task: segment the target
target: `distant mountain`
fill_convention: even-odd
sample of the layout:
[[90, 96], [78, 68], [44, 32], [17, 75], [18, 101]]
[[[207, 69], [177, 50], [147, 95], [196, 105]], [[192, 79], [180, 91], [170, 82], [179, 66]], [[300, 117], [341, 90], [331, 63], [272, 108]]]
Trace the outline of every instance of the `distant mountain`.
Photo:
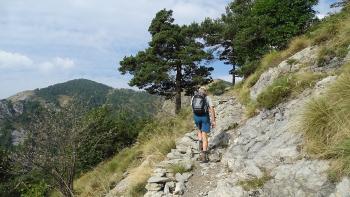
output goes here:
[[154, 114], [158, 109], [160, 98], [156, 96], [150, 95], [146, 92], [136, 91], [128, 89], [115, 89], [106, 85], [85, 79], [76, 79], [66, 82], [57, 84], [43, 88], [19, 93], [6, 99], [0, 100], [0, 146], [7, 148], [20, 143], [25, 139], [26, 128], [31, 123], [31, 119], [34, 113], [45, 113], [45, 109], [51, 109], [58, 110], [64, 107], [70, 103], [77, 103], [77, 108], [79, 105], [81, 111], [87, 112], [95, 108], [103, 106], [110, 108], [111, 113], [116, 113], [120, 110], [132, 112], [140, 116], [149, 116]]

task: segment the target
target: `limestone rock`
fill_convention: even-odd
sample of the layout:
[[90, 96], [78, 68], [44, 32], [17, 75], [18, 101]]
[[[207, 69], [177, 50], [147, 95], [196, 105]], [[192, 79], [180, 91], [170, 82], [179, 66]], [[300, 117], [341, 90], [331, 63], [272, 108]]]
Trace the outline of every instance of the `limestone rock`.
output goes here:
[[212, 162], [219, 162], [221, 160], [220, 153], [217, 151], [213, 151], [213, 152], [209, 154], [209, 161]]
[[162, 197], [164, 193], [159, 191], [149, 191], [143, 196], [146, 197]]
[[25, 130], [21, 128], [21, 129], [16, 130], [12, 131], [11, 136], [12, 134], [12, 144], [16, 146], [22, 144], [25, 140], [26, 138], [27, 140], [27, 131], [25, 131]]
[[149, 184], [146, 184], [145, 188], [149, 191], [160, 191], [162, 189], [163, 185], [164, 184], [151, 183], [147, 183]]
[[149, 178], [147, 182], [150, 183], [164, 183], [170, 181], [171, 181], [171, 179], [167, 177], [158, 177], [152, 176], [154, 177]]
[[227, 182], [223, 181], [219, 181], [216, 189], [208, 193], [208, 197], [241, 197], [245, 196], [245, 192], [242, 187], [238, 186], [234, 186], [231, 184]]
[[181, 146], [182, 146], [186, 147], [186, 151], [188, 147], [196, 148], [197, 147], [197, 143], [191, 138], [187, 136], [185, 136], [181, 138], [176, 141], [176, 147]]
[[350, 197], [350, 181], [348, 177], [344, 177], [341, 182], [337, 184], [335, 192], [330, 195], [329, 197]]
[[188, 180], [193, 174], [189, 172], [186, 172], [182, 174], [178, 173], [176, 173], [175, 177], [176, 181], [181, 182], [187, 182]]
[[184, 192], [186, 188], [185, 183], [181, 181], [179, 182], [177, 182], [175, 187], [174, 194], [178, 195], [182, 195]]
[[161, 168], [157, 168], [153, 171], [155, 176], [161, 177], [165, 176], [165, 175], [167, 171], [166, 169]]
[[333, 186], [327, 179], [328, 162], [322, 161], [313, 161], [301, 160], [294, 164], [282, 165], [273, 170], [272, 175], [275, 178], [264, 185], [264, 192], [272, 196], [276, 195], [280, 195], [284, 196], [286, 195], [299, 196], [325, 196], [331, 192]]
[[8, 104], [9, 103], [5, 100], [1, 100], [0, 103], [0, 119], [2, 119], [6, 117], [12, 117], [12, 111]]

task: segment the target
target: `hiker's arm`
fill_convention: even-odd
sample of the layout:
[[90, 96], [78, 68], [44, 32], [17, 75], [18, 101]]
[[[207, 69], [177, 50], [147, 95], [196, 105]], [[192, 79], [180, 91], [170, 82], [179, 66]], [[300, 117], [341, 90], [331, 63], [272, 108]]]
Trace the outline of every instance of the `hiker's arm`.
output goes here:
[[210, 113], [211, 117], [210, 117], [212, 126], [214, 129], [216, 125], [216, 121], [215, 110], [213, 106], [210, 107]]

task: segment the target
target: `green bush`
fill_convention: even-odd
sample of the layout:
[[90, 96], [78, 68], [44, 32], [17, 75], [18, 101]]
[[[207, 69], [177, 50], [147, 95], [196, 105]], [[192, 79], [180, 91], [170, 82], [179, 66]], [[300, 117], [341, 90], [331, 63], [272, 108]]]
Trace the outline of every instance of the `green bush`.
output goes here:
[[284, 76], [278, 78], [269, 86], [261, 93], [258, 95], [257, 102], [258, 107], [263, 108], [271, 109], [287, 99], [291, 96], [296, 96], [306, 89], [314, 86], [318, 80], [324, 76], [324, 74], [308, 72], [303, 72], [299, 73], [291, 74]]
[[44, 182], [43, 180], [38, 183], [34, 184], [27, 184], [24, 186], [22, 186], [21, 193], [21, 197], [39, 197], [46, 196], [49, 190], [49, 188], [45, 181]]
[[220, 80], [212, 83], [208, 86], [208, 90], [211, 94], [215, 95], [219, 96], [217, 95], [223, 95], [221, 94], [225, 93], [225, 89], [228, 87], [230, 87], [230, 83], [228, 82], [222, 81], [224, 80]]
[[284, 76], [277, 79], [260, 94], [258, 95], [257, 102], [259, 107], [264, 108], [271, 109], [283, 101], [291, 94], [292, 90], [293, 78], [289, 76]]

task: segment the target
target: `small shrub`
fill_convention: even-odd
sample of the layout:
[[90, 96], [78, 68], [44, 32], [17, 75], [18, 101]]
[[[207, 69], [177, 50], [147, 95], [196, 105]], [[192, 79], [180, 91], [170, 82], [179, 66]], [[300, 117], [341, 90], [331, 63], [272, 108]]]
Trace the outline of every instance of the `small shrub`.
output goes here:
[[289, 76], [284, 76], [277, 79], [261, 93], [259, 94], [257, 98], [257, 102], [259, 107], [264, 108], [271, 109], [280, 103], [284, 100], [291, 94], [292, 90], [292, 81], [293, 79]]
[[143, 181], [145, 182], [138, 183], [132, 186], [128, 191], [129, 196], [135, 197], [139, 197], [144, 196], [144, 195], [147, 191], [147, 189], [145, 187], [147, 183], [147, 181]]
[[251, 179], [242, 181], [239, 181], [239, 186], [240, 184], [243, 188], [243, 189], [247, 191], [257, 189], [263, 187], [265, 183], [272, 179], [272, 175], [271, 177], [267, 172], [264, 172], [264, 175], [260, 178]]
[[226, 92], [225, 91], [226, 88], [231, 86], [232, 85], [228, 82], [222, 81], [224, 80], [221, 80], [214, 82], [208, 86], [208, 91], [212, 94], [217, 96], [222, 95], [222, 94]]
[[239, 124], [235, 122], [229, 126], [227, 130], [232, 130], [238, 127], [239, 125]]
[[323, 66], [324, 66], [329, 63], [331, 59], [333, 59], [336, 55], [333, 49], [330, 49], [326, 47], [322, 47], [319, 52], [317, 56], [317, 62], [318, 66], [322, 67]]
[[312, 45], [320, 45], [325, 42], [331, 39], [337, 34], [339, 29], [338, 30], [337, 21], [336, 23], [328, 22], [329, 23], [324, 23], [322, 24], [323, 26], [317, 30], [315, 32], [311, 33], [312, 41]]
[[303, 36], [295, 38], [291, 41], [287, 49], [282, 52], [283, 59], [289, 58], [291, 56], [300, 51], [304, 49], [310, 45], [310, 40], [307, 38]]
[[245, 83], [248, 88], [252, 87], [256, 84], [259, 79], [261, 74], [259, 72], [255, 72], [246, 79]]
[[260, 63], [260, 66], [265, 70], [270, 67], [274, 67], [281, 63], [284, 59], [281, 52], [275, 51], [271, 51], [271, 52], [265, 55], [262, 59]]
[[316, 99], [309, 102], [304, 110], [302, 115], [303, 123], [303, 131], [305, 131], [307, 144], [306, 149], [309, 153], [316, 154], [324, 152], [325, 146], [328, 142], [330, 135], [334, 132], [334, 127], [330, 124], [334, 120], [332, 108], [330, 104], [324, 99]]
[[287, 64], [292, 65], [299, 63], [298, 62], [298, 60], [292, 58], [287, 60]]
[[313, 88], [317, 81], [318, 81], [322, 78], [326, 76], [327, 75], [323, 73], [309, 72], [300, 72], [293, 75], [294, 77], [293, 92], [292, 92], [294, 97], [298, 95], [307, 88]]
[[178, 173], [182, 174], [186, 172], [188, 172], [191, 170], [187, 170], [182, 164], [172, 164], [168, 166], [168, 170], [175, 174]]
[[248, 118], [250, 118], [258, 114], [257, 110], [257, 106], [256, 102], [253, 102], [253, 101], [249, 103], [246, 107], [246, 113], [245, 113]]
[[37, 197], [44, 196], [48, 193], [49, 187], [45, 182], [46, 181], [40, 181], [39, 183], [33, 184], [27, 184], [23, 186], [22, 187], [21, 192], [21, 196], [24, 197]]

